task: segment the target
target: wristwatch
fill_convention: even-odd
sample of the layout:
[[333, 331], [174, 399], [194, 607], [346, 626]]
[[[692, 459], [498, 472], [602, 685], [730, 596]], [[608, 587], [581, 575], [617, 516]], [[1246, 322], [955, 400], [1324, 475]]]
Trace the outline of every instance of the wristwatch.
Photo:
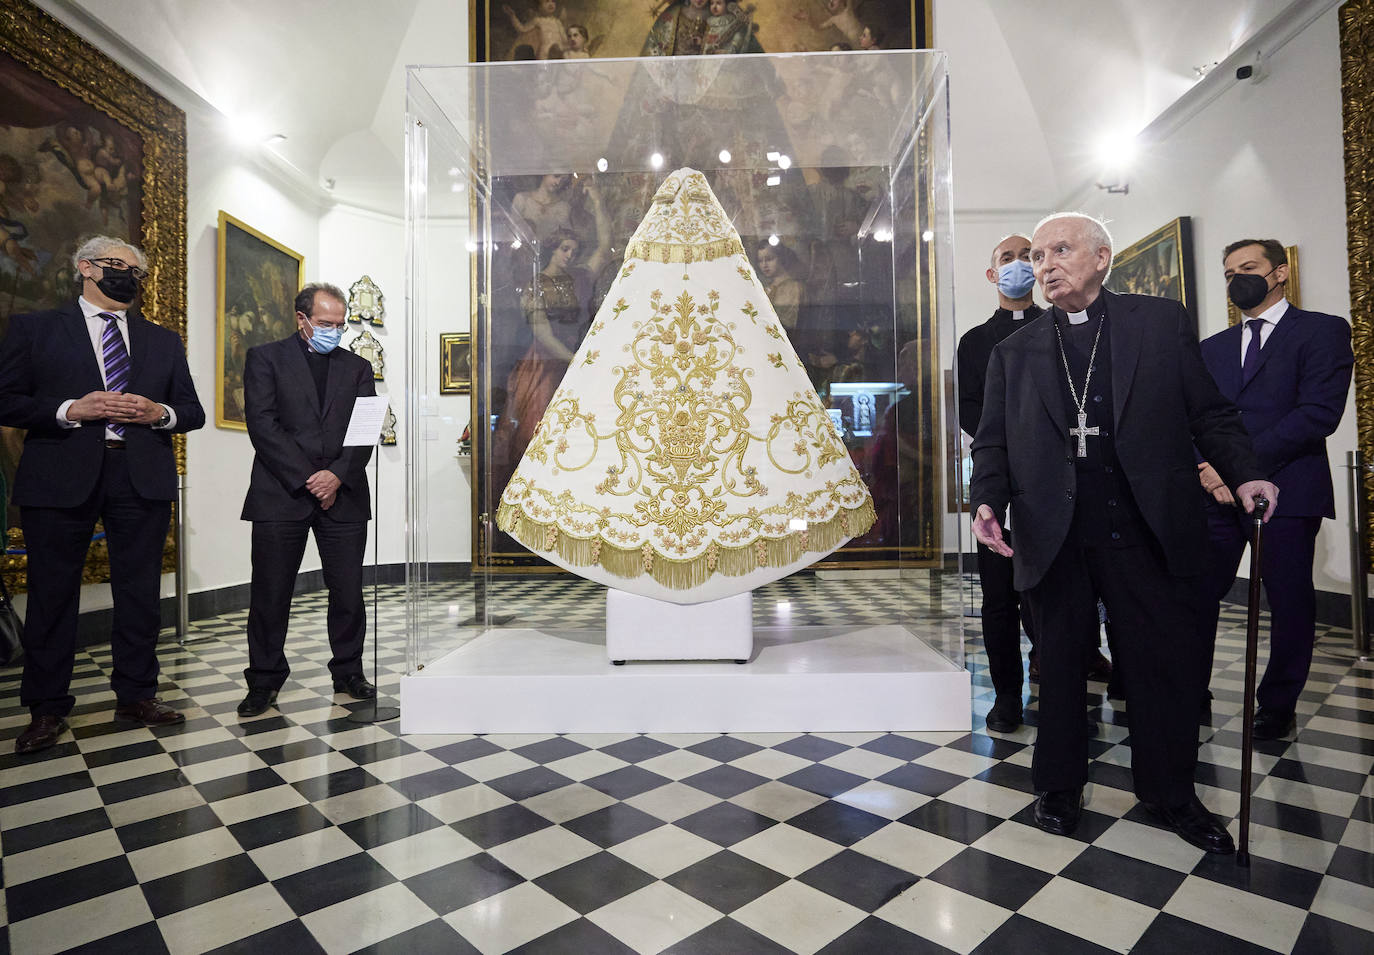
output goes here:
[[154, 425], [155, 428], [165, 428], [169, 426], [171, 421], [171, 412], [164, 407], [163, 413], [160, 419]]

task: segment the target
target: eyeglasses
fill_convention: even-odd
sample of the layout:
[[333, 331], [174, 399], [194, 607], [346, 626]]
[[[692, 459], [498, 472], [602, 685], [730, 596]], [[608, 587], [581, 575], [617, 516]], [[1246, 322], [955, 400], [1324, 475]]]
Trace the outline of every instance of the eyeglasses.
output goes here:
[[109, 270], [117, 272], [130, 272], [134, 278], [141, 281], [147, 277], [148, 272], [144, 269], [129, 265], [123, 261], [115, 258], [102, 258], [89, 260], [104, 270]]

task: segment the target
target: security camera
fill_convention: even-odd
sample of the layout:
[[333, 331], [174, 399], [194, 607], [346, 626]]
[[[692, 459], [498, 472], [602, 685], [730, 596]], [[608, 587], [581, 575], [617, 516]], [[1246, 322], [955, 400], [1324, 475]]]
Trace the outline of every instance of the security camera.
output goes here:
[[1242, 65], [1236, 69], [1235, 75], [1237, 82], [1246, 81], [1258, 83], [1264, 78], [1265, 73], [1262, 60], [1254, 63]]
[[1237, 68], [1235, 75], [1238, 81], [1250, 79], [1254, 74], [1254, 66], [1248, 64]]

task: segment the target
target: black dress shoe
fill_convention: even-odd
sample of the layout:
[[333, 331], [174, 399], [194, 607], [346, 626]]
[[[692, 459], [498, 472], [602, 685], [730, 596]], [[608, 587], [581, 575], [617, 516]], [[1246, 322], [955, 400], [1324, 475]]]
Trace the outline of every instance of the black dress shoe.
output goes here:
[[1036, 825], [1043, 830], [1054, 834], [1068, 836], [1074, 832], [1080, 820], [1083, 794], [1082, 787], [1067, 790], [1047, 791], [1040, 795], [1035, 805], [1034, 817]]
[[1232, 837], [1195, 795], [1190, 800], [1177, 807], [1164, 807], [1149, 803], [1144, 803], [1145, 808], [1163, 822], [1184, 840], [1208, 853], [1217, 854], [1230, 854], [1236, 851]]
[[344, 692], [353, 698], [358, 700], [375, 699], [377, 692], [375, 687], [362, 674], [356, 674], [340, 679], [336, 679], [332, 682], [335, 693]]
[[278, 691], [266, 688], [254, 688], [249, 690], [243, 701], [237, 707], [238, 716], [251, 717], [264, 713], [277, 699]]
[[67, 731], [68, 725], [62, 717], [51, 715], [40, 715], [32, 718], [28, 728], [15, 739], [15, 753], [20, 754], [28, 754], [52, 747], [63, 732]]
[[1296, 727], [1295, 713], [1291, 711], [1284, 711], [1271, 708], [1262, 708], [1255, 714], [1252, 734], [1254, 739], [1263, 740], [1275, 740], [1293, 733]]
[[991, 731], [1001, 733], [1012, 733], [1022, 724], [1022, 701], [1020, 696], [998, 696], [985, 718], [986, 728]]
[[150, 726], [179, 724], [185, 722], [184, 714], [156, 699], [148, 699], [127, 703], [119, 703], [114, 711], [116, 720], [138, 721]]
[[1113, 672], [1113, 663], [1098, 649], [1093, 657], [1089, 659], [1087, 669], [1087, 678], [1092, 681], [1103, 682], [1110, 682]]

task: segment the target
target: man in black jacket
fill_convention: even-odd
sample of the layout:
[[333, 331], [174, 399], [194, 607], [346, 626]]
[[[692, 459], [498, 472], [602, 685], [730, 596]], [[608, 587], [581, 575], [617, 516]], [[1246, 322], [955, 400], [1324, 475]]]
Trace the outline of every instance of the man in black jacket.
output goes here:
[[376, 690], [363, 676], [361, 661], [366, 620], [362, 591], [362, 565], [371, 510], [365, 467], [372, 453], [371, 446], [345, 447], [343, 443], [356, 398], [376, 394], [371, 363], [338, 345], [347, 314], [345, 295], [333, 284], [309, 284], [295, 297], [297, 335], [248, 350], [244, 370], [246, 421], [255, 456], [241, 519], [252, 522], [250, 610], [248, 624], [249, 666], [244, 672], [249, 691], [236, 710], [243, 717], [260, 715], [273, 704], [289, 673], [284, 647], [293, 592], [308, 535], [313, 531], [329, 595], [327, 625], [333, 657], [329, 665], [335, 690], [359, 699], [375, 698]]
[[99, 235], [84, 242], [72, 260], [81, 280], [80, 297], [55, 310], [12, 317], [0, 354], [0, 424], [28, 430], [11, 500], [20, 507], [28, 559], [28, 600], [24, 638], [25, 662], [20, 701], [30, 709], [31, 724], [16, 740], [16, 753], [28, 753], [51, 747], [63, 732], [75, 698], [70, 694], [83, 566], [97, 520], [102, 521], [109, 549], [114, 615], [111, 634], [116, 719], [159, 725], [184, 722], [184, 715], [154, 699], [160, 673], [155, 651], [159, 629], [162, 554], [178, 483], [171, 434], [202, 428], [205, 417], [190, 376], [184, 346], [177, 334], [144, 318], [134, 304], [148, 265], [142, 252], [122, 239]]
[[[1203, 652], [1196, 625], [1198, 576], [1205, 569], [1207, 531], [1196, 484], [1195, 444], [1229, 484], [1247, 511], [1261, 495], [1277, 505], [1278, 489], [1263, 479], [1235, 407], [1219, 393], [1203, 363], [1191, 320], [1179, 303], [1154, 297], [1113, 294], [1102, 289], [1112, 258], [1111, 238], [1097, 220], [1079, 214], [1059, 214], [1042, 221], [1032, 238], [1031, 261], [1051, 310], [993, 349], [983, 412], [973, 449], [974, 534], [991, 549], [1014, 560], [1015, 583], [1027, 596], [1038, 630], [1041, 675], [1039, 727], [1032, 769], [1037, 798], [1034, 820], [1046, 831], [1069, 835], [1079, 821], [1088, 760], [1082, 709], [1087, 647], [1098, 635], [1097, 600], [1102, 599], [1112, 619], [1131, 721], [1132, 766], [1136, 797], [1184, 839], [1210, 853], [1234, 852], [1231, 837], [1195, 796], [1196, 709], [1182, 704], [1203, 696]], [[1002, 537], [1001, 522], [1010, 505], [1017, 536], [1015, 552]]]

